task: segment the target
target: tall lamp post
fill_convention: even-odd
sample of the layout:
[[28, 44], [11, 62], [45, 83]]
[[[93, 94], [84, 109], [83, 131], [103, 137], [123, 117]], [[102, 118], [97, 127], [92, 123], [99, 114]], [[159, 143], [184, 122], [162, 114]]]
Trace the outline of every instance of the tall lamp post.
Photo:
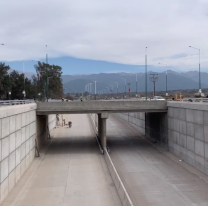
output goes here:
[[124, 78], [122, 78], [120, 79], [124, 79], [125, 83], [125, 96], [126, 94], [126, 79]]
[[200, 64], [200, 49], [198, 48], [194, 48], [196, 47], [189, 46], [190, 48], [198, 50], [199, 54], [199, 91], [200, 97], [202, 92], [201, 87], [201, 77]]
[[47, 66], [48, 62], [48, 58], [47, 49], [47, 44], [46, 47], [46, 98], [48, 103], [49, 94], [48, 87], [48, 70]]
[[109, 85], [111, 88], [112, 86], [111, 93], [113, 96], [113, 85]]
[[116, 85], [117, 83], [117, 99], [118, 97], [118, 82], [114, 82]]
[[137, 96], [137, 72], [136, 74], [136, 98]]
[[98, 81], [94, 81], [95, 83], [95, 101], [96, 99], [96, 82]]
[[26, 96], [25, 85], [25, 72], [24, 61], [23, 63], [23, 73], [24, 77], [23, 88], [23, 92], [22, 92], [24, 96], [24, 100]]
[[146, 101], [147, 99], [147, 46], [145, 49], [145, 91]]
[[[167, 69], [166, 70], [166, 98], [167, 100], [168, 92], [168, 85], [167, 87], [168, 82]], [[160, 63], [158, 64], [165, 65], [167, 67], [169, 65]]]

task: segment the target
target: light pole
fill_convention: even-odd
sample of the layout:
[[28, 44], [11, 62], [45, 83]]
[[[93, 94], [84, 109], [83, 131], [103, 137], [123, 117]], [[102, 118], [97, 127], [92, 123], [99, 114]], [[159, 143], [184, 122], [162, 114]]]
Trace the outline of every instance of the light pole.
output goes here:
[[24, 74], [23, 78], [24, 76], [23, 88], [23, 92], [22, 92], [24, 96], [24, 100], [26, 96], [25, 85], [25, 74], [24, 61], [23, 63], [23, 76]]
[[94, 81], [95, 83], [95, 101], [96, 99], [96, 82], [98, 81]]
[[146, 101], [147, 99], [147, 46], [145, 49], [145, 91]]
[[[166, 68], [166, 98], [167, 100], [168, 92], [168, 88], [167, 83], [168, 85], [168, 79], [167, 72], [168, 72]], [[158, 64], [165, 65], [167, 67], [169, 65], [160, 63]]]
[[155, 83], [158, 79], [158, 74], [150, 74], [150, 81], [154, 82], [153, 83], [153, 98], [155, 95]]
[[48, 98], [49, 94], [48, 91], [49, 93], [48, 88], [48, 67], [47, 69], [48, 59], [47, 48], [47, 44], [46, 47], [46, 98], [48, 103]]
[[126, 94], [126, 79], [124, 78], [122, 78], [120, 79], [124, 79], [125, 83], [125, 96]]
[[199, 91], [200, 97], [202, 92], [201, 87], [201, 78], [200, 65], [200, 49], [190, 46], [188, 47], [195, 49], [199, 51]]
[[130, 87], [131, 83], [128, 83], [129, 89], [129, 99], [130, 97]]
[[117, 99], [118, 97], [118, 82], [114, 82], [116, 85], [117, 83]]
[[136, 74], [136, 98], [137, 96], [137, 72]]
[[113, 85], [109, 85], [111, 87], [112, 87], [111, 93], [113, 96]]

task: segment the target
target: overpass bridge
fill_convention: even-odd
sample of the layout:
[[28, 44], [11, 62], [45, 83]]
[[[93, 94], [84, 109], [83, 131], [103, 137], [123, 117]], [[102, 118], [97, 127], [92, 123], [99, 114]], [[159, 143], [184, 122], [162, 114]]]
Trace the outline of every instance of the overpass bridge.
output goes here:
[[80, 102], [82, 101], [64, 102], [38, 102], [37, 105], [37, 115], [59, 114], [75, 114], [94, 113], [99, 113], [106, 112], [111, 113], [132, 112], [147, 112], [145, 113], [152, 112], [167, 112], [167, 102], [165, 101], [134, 101], [127, 100], [123, 101], [86, 101]]
[[123, 101], [88, 101], [80, 102], [82, 101], [66, 102], [41, 102], [37, 103], [37, 115], [61, 114], [78, 114], [93, 113], [97, 113], [98, 117], [97, 119], [98, 125], [98, 136], [100, 140], [101, 144], [105, 151], [105, 149], [107, 144], [106, 131], [106, 120], [108, 119], [109, 113], [141, 112], [150, 113], [162, 113], [167, 112], [167, 102], [165, 101], [138, 101], [127, 100]]

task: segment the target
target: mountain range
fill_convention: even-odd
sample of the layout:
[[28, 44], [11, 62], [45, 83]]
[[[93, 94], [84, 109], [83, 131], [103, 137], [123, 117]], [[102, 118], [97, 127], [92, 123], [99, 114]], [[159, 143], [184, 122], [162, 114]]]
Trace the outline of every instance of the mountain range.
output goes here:
[[[64, 86], [64, 92], [69, 93], [84, 92], [86, 88], [85, 87], [87, 84], [92, 83], [91, 88], [93, 94], [95, 90], [95, 80], [96, 82], [96, 89], [98, 93], [101, 90], [106, 89], [106, 91], [112, 90], [115, 94], [117, 91], [117, 86], [116, 81], [118, 84], [118, 92], [125, 92], [125, 78], [126, 80], [126, 91], [130, 90], [130, 91], [135, 92], [136, 90], [136, 73], [128, 73], [122, 72], [120, 73], [111, 73], [89, 74], [67, 75], [62, 75], [62, 78]], [[167, 72], [167, 84], [168, 90], [199, 89], [199, 73], [196, 71], [181, 72], [181, 73], [169, 70]], [[166, 72], [161, 72], [159, 73], [149, 71], [147, 74], [147, 90], [152, 92], [153, 88], [153, 83], [150, 79], [150, 74], [154, 74], [156, 73], [158, 78], [155, 84], [156, 86], [156, 91], [166, 91]], [[145, 73], [137, 73], [137, 92], [141, 92], [145, 90]], [[202, 89], [204, 88], [208, 88], [208, 73], [204, 72], [201, 72], [201, 85]], [[128, 84], [130, 82], [130, 86]]]

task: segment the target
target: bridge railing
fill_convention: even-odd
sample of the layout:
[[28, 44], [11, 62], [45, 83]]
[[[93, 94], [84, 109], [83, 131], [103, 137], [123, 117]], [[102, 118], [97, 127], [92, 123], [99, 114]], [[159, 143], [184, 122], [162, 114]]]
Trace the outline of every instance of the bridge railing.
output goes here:
[[208, 98], [185, 98], [181, 100], [184, 102], [197, 102], [204, 103], [208, 103]]
[[0, 106], [4, 106], [15, 105], [27, 104], [34, 103], [36, 102], [33, 100], [0, 100]]

